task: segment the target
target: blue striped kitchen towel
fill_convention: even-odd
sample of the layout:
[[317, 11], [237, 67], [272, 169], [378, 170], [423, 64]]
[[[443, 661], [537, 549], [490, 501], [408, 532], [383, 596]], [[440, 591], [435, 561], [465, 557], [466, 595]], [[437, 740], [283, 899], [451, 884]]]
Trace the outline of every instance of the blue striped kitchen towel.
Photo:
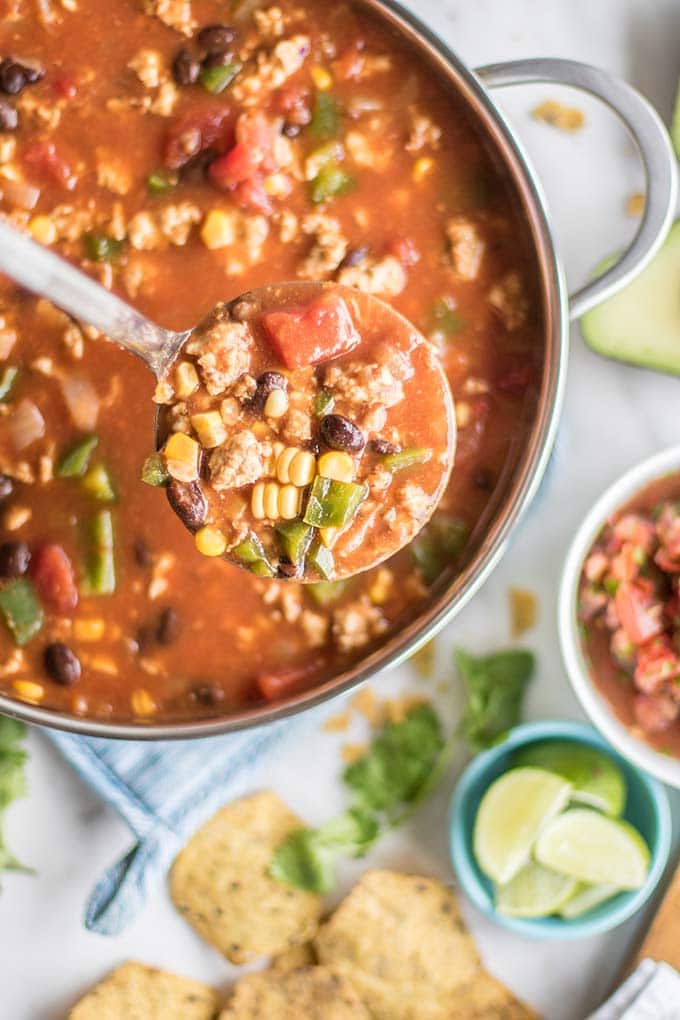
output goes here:
[[302, 716], [305, 721], [284, 721], [254, 730], [217, 737], [172, 742], [123, 741], [81, 737], [46, 729], [47, 735], [82, 778], [106, 801], [118, 811], [132, 831], [134, 844], [128, 853], [105, 872], [94, 887], [86, 907], [85, 922], [87, 929], [106, 935], [118, 935], [140, 911], [148, 896], [161, 882], [178, 851], [195, 829], [225, 802], [248, 789], [248, 777], [254, 765], [279, 748], [286, 736], [315, 717], [315, 712]]

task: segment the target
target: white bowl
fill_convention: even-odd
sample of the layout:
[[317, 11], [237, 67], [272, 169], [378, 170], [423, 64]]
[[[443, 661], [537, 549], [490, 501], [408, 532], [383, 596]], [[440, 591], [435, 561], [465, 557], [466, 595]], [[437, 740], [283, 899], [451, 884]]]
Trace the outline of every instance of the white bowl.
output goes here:
[[582, 566], [587, 555], [609, 516], [625, 504], [645, 486], [667, 474], [680, 471], [680, 446], [675, 446], [653, 456], [632, 468], [605, 491], [592, 508], [580, 526], [571, 544], [564, 564], [558, 599], [558, 627], [562, 654], [572, 686], [584, 710], [606, 739], [624, 756], [641, 768], [673, 787], [680, 788], [680, 760], [656, 750], [632, 734], [616, 717], [607, 700], [601, 695], [592, 682], [588, 665], [583, 654], [577, 616], [578, 592]]

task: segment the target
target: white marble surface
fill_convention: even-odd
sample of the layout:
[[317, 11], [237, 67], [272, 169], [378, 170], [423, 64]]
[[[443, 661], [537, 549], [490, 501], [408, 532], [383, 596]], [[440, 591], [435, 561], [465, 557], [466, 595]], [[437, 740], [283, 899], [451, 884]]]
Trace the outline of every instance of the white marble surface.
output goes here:
[[[36, 877], [8, 876], [0, 898], [0, 1020], [59, 1020], [78, 993], [115, 963], [131, 956], [225, 985], [231, 976], [226, 965], [191, 933], [160, 891], [137, 922], [120, 938], [108, 939], [85, 932], [81, 920], [85, 898], [99, 874], [130, 845], [124, 825], [77, 780], [37, 732], [30, 735], [30, 796], [10, 810], [7, 835], [19, 856], [36, 866]], [[553, 463], [542, 492], [499, 570], [439, 642], [438, 674], [450, 678], [450, 647], [454, 641], [474, 649], [491, 649], [508, 640], [506, 592], [510, 584], [532, 588], [541, 598], [541, 621], [529, 642], [539, 654], [539, 673], [527, 700], [530, 718], [580, 716], [560, 662], [555, 625], [555, 594], [560, 565], [569, 538], [586, 508], [606, 484], [639, 459], [678, 440], [678, 380], [609, 363], [588, 352], [574, 328], [565, 410]], [[411, 4], [471, 65], [524, 56], [553, 55], [589, 61], [621, 75], [639, 87], [668, 119], [679, 66], [680, 6], [674, 0], [413, 0]], [[560, 96], [560, 89], [515, 89], [502, 99], [537, 166], [547, 191], [560, 251], [571, 283], [580, 283], [603, 255], [623, 243], [635, 229], [623, 211], [625, 199], [640, 183], [639, 169], [631, 146], [611, 115], [576, 97], [589, 118], [585, 130], [571, 137], [530, 121], [528, 114], [538, 95]], [[642, 918], [606, 936], [564, 945], [529, 942], [500, 930], [466, 904], [466, 913], [489, 968], [553, 1020], [580, 1020], [609, 987]], [[327, 817], [337, 797], [338, 758], [331, 738], [314, 727], [304, 745], [289, 749], [269, 775], [253, 776], [252, 785], [271, 784], [311, 821]], [[450, 877], [444, 819], [451, 781], [405, 830], [381, 843], [370, 861], [422, 869]], [[375, 685], [381, 695], [413, 680], [407, 668], [380, 679]], [[675, 818], [680, 822], [680, 798], [674, 797]]]

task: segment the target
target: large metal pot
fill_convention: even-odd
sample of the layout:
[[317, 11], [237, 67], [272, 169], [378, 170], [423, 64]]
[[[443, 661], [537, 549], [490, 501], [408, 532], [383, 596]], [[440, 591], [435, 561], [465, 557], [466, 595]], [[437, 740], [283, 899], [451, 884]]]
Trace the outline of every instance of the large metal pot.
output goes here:
[[[305, 693], [281, 703], [246, 709], [223, 719], [163, 725], [112, 724], [81, 719], [22, 704], [0, 695], [0, 711], [29, 722], [101, 737], [160, 739], [197, 737], [253, 727], [302, 711], [342, 692], [408, 657], [455, 616], [485, 582], [503, 555], [511, 535], [538, 490], [551, 451], [561, 407], [567, 366], [569, 321], [621, 288], [648, 263], [663, 241], [675, 212], [677, 189], [676, 162], [666, 130], [655, 111], [637, 91], [602, 71], [574, 61], [542, 58], [487, 66], [473, 72], [416, 18], [392, 0], [355, 0], [358, 6], [370, 9], [412, 44], [421, 59], [427, 60], [458, 94], [511, 179], [531, 233], [542, 295], [545, 337], [545, 363], [539, 400], [525, 447], [518, 454], [487, 513], [474, 532], [467, 564], [454, 576], [441, 578], [426, 609], [379, 648], [350, 670]], [[614, 266], [571, 296], [567, 294], [539, 183], [520, 142], [489, 94], [490, 88], [531, 82], [552, 82], [569, 85], [595, 95], [613, 109], [628, 128], [638, 148], [646, 172], [646, 211], [632, 244]]]

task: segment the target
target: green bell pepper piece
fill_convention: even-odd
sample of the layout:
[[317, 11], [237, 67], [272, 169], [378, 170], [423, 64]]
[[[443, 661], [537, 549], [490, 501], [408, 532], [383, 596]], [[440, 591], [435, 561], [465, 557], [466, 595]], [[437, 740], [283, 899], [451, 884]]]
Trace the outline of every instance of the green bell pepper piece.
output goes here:
[[65, 453], [56, 467], [56, 475], [60, 478], [82, 477], [87, 470], [92, 453], [98, 444], [99, 438], [94, 434], [83, 439]]
[[142, 467], [141, 480], [149, 485], [158, 487], [167, 485], [169, 481], [170, 476], [166, 469], [164, 459], [160, 453], [153, 453], [147, 457]]
[[284, 521], [277, 525], [275, 529], [278, 535], [283, 554], [296, 566], [302, 567], [314, 534], [314, 529], [300, 520]]
[[229, 86], [241, 69], [241, 65], [236, 62], [229, 62], [228, 64], [211, 67], [203, 67], [200, 73], [199, 79], [205, 90], [214, 95], [220, 94]]
[[83, 234], [83, 243], [86, 255], [91, 260], [97, 262], [114, 262], [120, 257], [123, 247], [123, 242], [102, 233], [94, 231]]
[[332, 551], [328, 548], [318, 539], [311, 547], [307, 560], [307, 564], [315, 568], [325, 581], [331, 581], [335, 573], [335, 564]]
[[396, 453], [386, 455], [383, 459], [383, 463], [386, 468], [392, 472], [397, 472], [411, 467], [416, 465], [425, 463], [431, 459], [432, 455], [432, 450], [425, 448], [407, 448]]
[[310, 194], [311, 199], [314, 204], [320, 204], [330, 199], [350, 192], [355, 186], [355, 181], [350, 175], [346, 173], [334, 158], [321, 167], [317, 175], [311, 183]]
[[337, 134], [340, 124], [340, 118], [337, 100], [330, 92], [316, 92], [311, 120], [309, 124], [309, 133], [320, 139], [328, 139]]
[[327, 390], [321, 389], [316, 395], [314, 399], [314, 412], [317, 417], [321, 418], [331, 413], [335, 403], [335, 397]]
[[352, 520], [360, 505], [367, 497], [369, 490], [367, 484], [351, 482], [341, 482], [316, 475], [312, 485], [304, 515], [304, 522], [314, 527], [344, 527]]
[[101, 502], [116, 502], [117, 495], [108, 469], [102, 464], [96, 464], [90, 468], [85, 476], [83, 477], [82, 484], [83, 489], [94, 498]]
[[465, 324], [463, 320], [445, 299], [438, 299], [432, 307], [431, 318], [431, 329], [443, 332], [446, 337], [451, 337], [461, 330]]
[[234, 556], [248, 566], [249, 571], [259, 577], [275, 577], [275, 571], [269, 562], [263, 547], [256, 535], [251, 533], [234, 548], [233, 552]]
[[19, 368], [15, 366], [6, 366], [0, 377], [0, 401], [4, 401], [10, 394], [19, 374]]
[[323, 608], [327, 608], [339, 600], [347, 589], [349, 582], [345, 579], [334, 581], [321, 581], [310, 584], [306, 586], [306, 590], [319, 607]]
[[177, 185], [177, 176], [163, 169], [160, 169], [150, 174], [147, 179], [147, 188], [150, 194], [157, 195], [165, 194], [172, 190]]
[[16, 645], [21, 647], [27, 644], [29, 640], [39, 632], [42, 627], [44, 618], [42, 609], [35, 593], [32, 583], [26, 578], [20, 577], [8, 583], [4, 588], [0, 589], [0, 611]]
[[456, 560], [462, 551], [469, 535], [469, 525], [460, 518], [439, 512], [424, 530], [411, 544], [410, 549], [413, 559], [422, 572], [425, 582], [429, 584], [433, 583], [445, 568]]
[[82, 585], [83, 595], [98, 595], [111, 594], [115, 591], [116, 583], [114, 552], [114, 541], [113, 520], [110, 510], [101, 510], [90, 521], [88, 527], [88, 553], [86, 561], [85, 577]]

